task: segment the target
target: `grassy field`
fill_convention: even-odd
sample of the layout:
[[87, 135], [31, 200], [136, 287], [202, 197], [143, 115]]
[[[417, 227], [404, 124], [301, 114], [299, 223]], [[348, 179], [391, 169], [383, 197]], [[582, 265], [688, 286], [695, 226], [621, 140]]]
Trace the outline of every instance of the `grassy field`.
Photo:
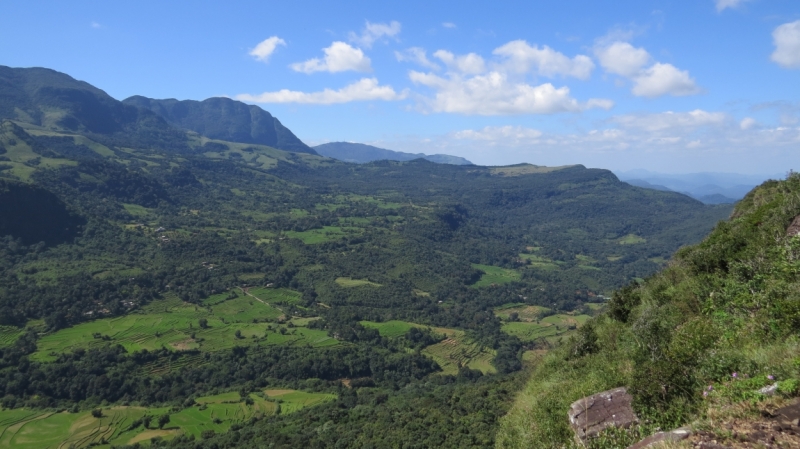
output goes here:
[[287, 231], [283, 233], [288, 237], [299, 239], [306, 244], [314, 244], [337, 240], [346, 236], [346, 235], [360, 232], [359, 228], [351, 227], [329, 226], [325, 226], [320, 229], [314, 229], [306, 231]]
[[336, 284], [342, 287], [347, 288], [358, 287], [362, 286], [381, 287], [382, 285], [365, 279], [365, 280], [352, 279], [348, 277], [340, 277], [335, 280]]
[[494, 314], [503, 320], [507, 321], [512, 313], [516, 313], [519, 321], [523, 321], [530, 322], [538, 320], [541, 315], [549, 310], [545, 307], [525, 304], [508, 304], [494, 309]]
[[416, 324], [397, 320], [392, 320], [384, 322], [361, 321], [361, 323], [364, 327], [377, 329], [381, 336], [391, 338], [401, 336], [408, 332], [412, 327], [424, 327]]
[[514, 270], [499, 267], [477, 264], [472, 264], [472, 267], [484, 272], [479, 281], [472, 285], [476, 287], [488, 286], [494, 284], [501, 284], [515, 281], [520, 279], [520, 273]]
[[197, 398], [197, 405], [170, 414], [170, 422], [162, 429], [152, 428], [147, 430], [141, 423], [132, 429], [132, 424], [146, 415], [153, 416], [151, 427], [155, 427], [158, 417], [171, 411], [167, 408], [126, 407], [122, 406], [103, 408], [101, 417], [97, 418], [87, 411], [78, 413], [39, 411], [22, 409], [0, 410], [0, 448], [38, 449], [51, 448], [78, 448], [93, 447], [108, 448], [112, 445], [132, 444], [149, 440], [155, 437], [168, 439], [180, 434], [186, 434], [200, 437], [203, 431], [210, 430], [220, 433], [228, 431], [233, 424], [247, 422], [251, 417], [291, 413], [335, 399], [336, 394], [312, 393], [294, 390], [268, 390], [262, 393], [249, 394], [253, 404], [246, 404], [237, 392]]
[[278, 288], [255, 287], [247, 289], [247, 293], [254, 296], [259, 299], [271, 304], [281, 305], [282, 304], [295, 304], [300, 302], [302, 295], [298, 292], [288, 289]]
[[556, 270], [560, 268], [557, 263], [546, 257], [540, 256], [535, 254], [519, 253], [519, 258], [523, 260], [529, 261], [527, 265], [528, 267], [546, 270]]
[[[532, 342], [541, 339], [552, 341], [559, 337], [564, 337], [577, 328], [583, 325], [591, 317], [587, 315], [579, 315], [558, 314], [539, 319], [520, 316], [521, 321], [515, 322], [507, 322], [502, 325], [502, 330], [507, 333], [516, 336], [523, 342]], [[515, 309], [507, 309], [502, 312], [504, 312]]]
[[[37, 343], [38, 351], [31, 356], [35, 359], [43, 361], [54, 360], [58, 354], [78, 348], [87, 348], [109, 344], [121, 344], [127, 351], [166, 349], [177, 351], [196, 349], [203, 351], [216, 351], [243, 345], [284, 345], [309, 344], [314, 347], [325, 347], [340, 344], [324, 331], [303, 327], [300, 322], [292, 323], [296, 327], [290, 328], [284, 324], [268, 323], [283, 314], [279, 309], [240, 292], [240, 297], [219, 302], [219, 295], [206, 299], [212, 304], [205, 307], [185, 303], [174, 297], [152, 303], [135, 312], [120, 317], [99, 319], [43, 336]], [[272, 293], [271, 299], [276, 303], [287, 298], [293, 298], [295, 292], [264, 289]], [[200, 328], [200, 319], [206, 320], [206, 328]]]
[[629, 234], [617, 240], [619, 244], [624, 245], [637, 244], [646, 242], [646, 239], [643, 238], [634, 234]]

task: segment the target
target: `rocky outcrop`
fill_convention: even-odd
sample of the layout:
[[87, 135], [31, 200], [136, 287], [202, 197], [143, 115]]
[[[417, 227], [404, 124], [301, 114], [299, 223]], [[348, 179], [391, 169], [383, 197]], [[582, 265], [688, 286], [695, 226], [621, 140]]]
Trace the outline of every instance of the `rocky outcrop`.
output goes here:
[[692, 433], [690, 428], [686, 427], [682, 427], [668, 432], [658, 432], [633, 445], [628, 447], [627, 449], [643, 449], [651, 447], [657, 443], [668, 442], [676, 442], [681, 441], [689, 437]]
[[624, 386], [586, 397], [574, 402], [571, 406], [568, 415], [570, 424], [574, 431], [577, 439], [585, 442], [587, 439], [595, 437], [606, 428], [611, 427], [626, 428], [638, 422], [638, 418], [632, 408], [632, 398]]
[[795, 236], [800, 235], [800, 215], [796, 216], [798, 217], [795, 217], [790, 225], [787, 230], [787, 236], [791, 237]]

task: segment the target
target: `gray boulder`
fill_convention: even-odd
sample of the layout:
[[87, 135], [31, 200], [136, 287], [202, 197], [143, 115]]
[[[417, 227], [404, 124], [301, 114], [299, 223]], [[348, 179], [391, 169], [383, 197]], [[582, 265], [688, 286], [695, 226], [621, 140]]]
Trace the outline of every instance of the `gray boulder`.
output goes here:
[[624, 386], [599, 393], [580, 399], [572, 404], [568, 413], [569, 421], [577, 438], [583, 442], [590, 438], [596, 437], [600, 432], [609, 427], [626, 428], [639, 422], [632, 406], [632, 398]]

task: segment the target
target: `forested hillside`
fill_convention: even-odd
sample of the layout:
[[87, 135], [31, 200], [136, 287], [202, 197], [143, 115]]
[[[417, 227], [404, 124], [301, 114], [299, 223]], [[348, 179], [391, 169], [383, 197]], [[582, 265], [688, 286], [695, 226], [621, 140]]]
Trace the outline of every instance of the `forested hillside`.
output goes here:
[[[525, 379], [524, 365], [538, 352], [558, 347], [604, 308], [604, 298], [620, 287], [656, 273], [681, 246], [698, 241], [731, 212], [730, 206], [706, 206], [681, 194], [643, 189], [623, 183], [607, 170], [527, 165], [492, 167], [441, 165], [422, 160], [357, 165], [247, 142], [232, 142], [178, 129], [150, 111], [117, 102], [93, 87], [44, 69], [2, 71], [18, 87], [0, 92], [0, 104], [15, 114], [0, 126], [0, 329], [0, 445], [21, 445], [32, 431], [52, 444], [119, 446], [146, 441], [178, 447], [262, 447], [269, 442], [277, 447], [390, 446], [413, 440], [426, 447], [485, 447], [494, 444], [499, 418], [505, 414]], [[66, 93], [57, 119], [51, 114], [46, 93], [63, 88]], [[113, 118], [108, 129], [94, 127], [91, 117]]]
[[[800, 393], [800, 360], [798, 356], [798, 333], [800, 325], [800, 176], [792, 172], [785, 181], [768, 181], [748, 194], [736, 207], [730, 220], [720, 223], [700, 244], [680, 249], [667, 267], [644, 282], [635, 282], [614, 292], [605, 313], [590, 321], [563, 346], [538, 360], [528, 383], [502, 424], [497, 447], [510, 448], [530, 447], [535, 442], [543, 447], [569, 446], [574, 438], [565, 415], [571, 402], [589, 394], [626, 385], [634, 398], [633, 405], [641, 419], [641, 426], [617, 434], [609, 433], [604, 441], [596, 441], [594, 447], [625, 447], [659, 428], [664, 430], [691, 423], [727, 445], [750, 441], [742, 428], [731, 425], [735, 420], [756, 422], [770, 416], [775, 408]], [[759, 389], [774, 384], [777, 389], [777, 400]], [[749, 428], [771, 430], [773, 424], [760, 422]]]

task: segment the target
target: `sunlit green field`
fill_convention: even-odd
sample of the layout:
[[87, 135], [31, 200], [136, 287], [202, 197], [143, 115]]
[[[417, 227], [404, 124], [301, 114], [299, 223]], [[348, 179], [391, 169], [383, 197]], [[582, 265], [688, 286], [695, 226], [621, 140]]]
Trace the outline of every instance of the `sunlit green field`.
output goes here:
[[473, 287], [479, 287], [488, 286], [494, 284], [501, 284], [516, 281], [520, 279], [520, 273], [514, 270], [499, 267], [477, 264], [472, 264], [472, 267], [484, 272], [479, 281], [473, 284]]
[[[335, 399], [337, 395], [326, 393], [312, 393], [294, 390], [267, 390], [262, 393], [249, 394], [251, 405], [244, 402], [238, 392], [233, 392], [197, 398], [196, 405], [173, 413], [169, 408], [126, 407], [122, 406], [103, 408], [101, 418], [96, 418], [88, 411], [76, 413], [35, 411], [24, 409], [0, 410], [0, 448], [44, 449], [49, 448], [76, 448], [93, 447], [108, 448], [112, 446], [145, 442], [155, 437], [169, 439], [181, 433], [200, 437], [203, 431], [227, 432], [233, 424], [245, 422], [253, 417], [291, 413]], [[170, 421], [161, 429], [157, 428], [158, 417], [169, 412]], [[140, 419], [147, 415], [152, 417], [150, 428], [145, 428]]]
[[[81, 348], [88, 348], [110, 344], [120, 344], [129, 351], [167, 349], [177, 351], [196, 349], [203, 351], [217, 351], [243, 345], [283, 345], [308, 344], [314, 347], [325, 347], [339, 344], [338, 340], [331, 338], [326, 331], [305, 328], [299, 321], [290, 328], [285, 324], [267, 323], [284, 314], [279, 309], [240, 292], [239, 297], [218, 303], [219, 298], [213, 298], [212, 305], [206, 307], [185, 303], [174, 297], [152, 303], [138, 311], [120, 317], [99, 319], [61, 330], [43, 337], [37, 342], [38, 350], [32, 355], [33, 359], [45, 361], [54, 360], [58, 354]], [[281, 297], [293, 297], [285, 292], [276, 292]], [[201, 320], [205, 320], [205, 327], [201, 327]]]

